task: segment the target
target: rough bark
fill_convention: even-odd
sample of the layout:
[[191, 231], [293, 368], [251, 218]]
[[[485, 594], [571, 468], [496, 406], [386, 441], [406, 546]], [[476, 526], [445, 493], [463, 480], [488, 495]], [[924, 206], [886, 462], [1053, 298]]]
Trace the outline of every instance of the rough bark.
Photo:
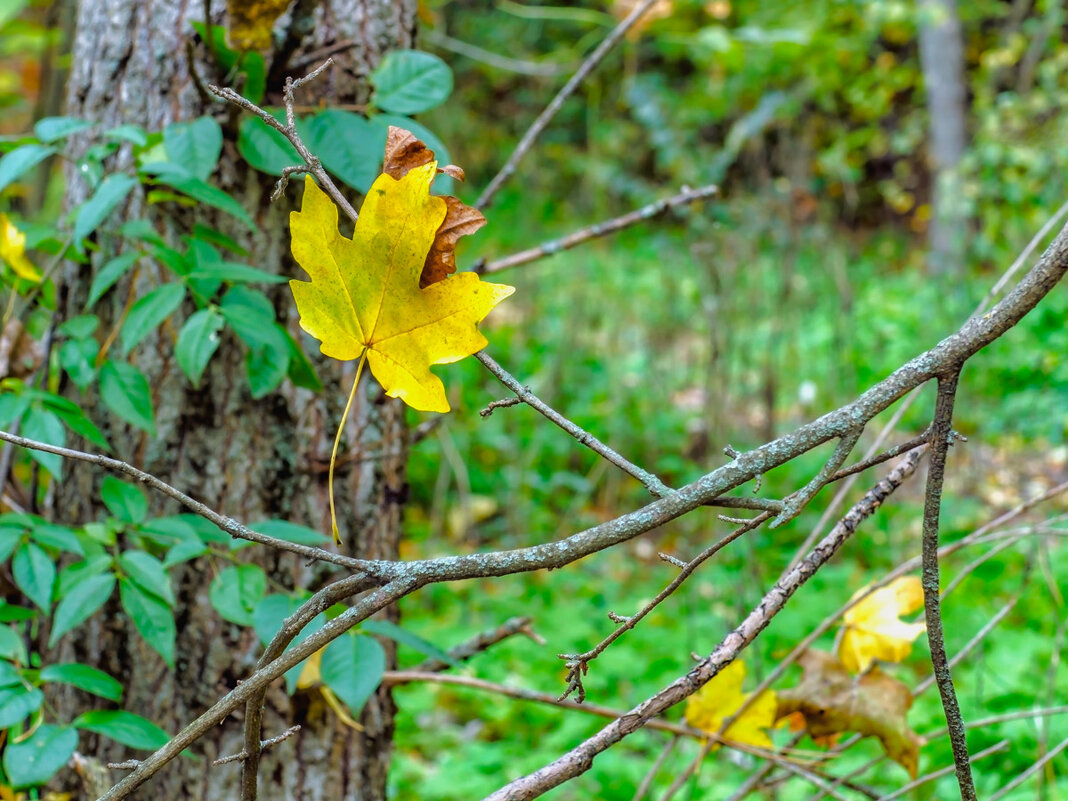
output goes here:
[[963, 266], [965, 235], [965, 220], [960, 189], [959, 165], [964, 153], [966, 141], [966, 91], [964, 79], [964, 41], [956, 0], [921, 0], [920, 5], [923, 14], [919, 35], [921, 63], [930, 119], [929, 158], [933, 185], [932, 202], [933, 212], [929, 232], [930, 252], [928, 260], [932, 274], [958, 275]]
[[[173, 360], [173, 338], [181, 319], [135, 350], [134, 359], [151, 380], [159, 436], [152, 438], [120, 423], [104, 409], [94, 391], [81, 400], [115, 445], [116, 455], [158, 475], [218, 509], [246, 521], [281, 517], [329, 532], [325, 473], [334, 433], [354, 367], [316, 363], [326, 391], [319, 396], [287, 385], [258, 402], [250, 398], [241, 346], [229, 336], [213, 359], [200, 389], [194, 391]], [[222, 83], [204, 46], [196, 48], [192, 65], [187, 46], [208, 5], [213, 23], [226, 24], [221, 3], [172, 3], [167, 0], [85, 0], [79, 5], [66, 113], [99, 122], [103, 128], [131, 122], [155, 131], [170, 123], [212, 113], [229, 133], [216, 183], [246, 205], [260, 229], [252, 235], [225, 217], [203, 210], [163, 212], [135, 198], [124, 213], [130, 218], [147, 215], [175, 241], [199, 219], [229, 234], [250, 250], [249, 264], [286, 275], [297, 274], [287, 248], [287, 218], [295, 193], [272, 208], [268, 200], [272, 180], [244, 166], [232, 142], [237, 122], [232, 109], [207, 99], [197, 90], [193, 70], [205, 81]], [[126, 685], [124, 705], [175, 732], [249, 672], [260, 650], [255, 634], [222, 621], [208, 603], [208, 587], [214, 575], [211, 560], [201, 559], [177, 570], [177, 668], [171, 672], [115, 607], [97, 616], [53, 657], [87, 662], [107, 670]], [[395, 708], [386, 689], [370, 700], [361, 718], [362, 733], [345, 727], [314, 692], [289, 698], [280, 685], [267, 694], [263, 737], [271, 737], [300, 722], [301, 733], [263, 755], [260, 798], [311, 799], [384, 799]], [[348, 552], [368, 558], [396, 558], [402, 502], [406, 494], [406, 427], [403, 409], [374, 389], [363, 389], [336, 477], [339, 521]], [[354, 40], [357, 46], [335, 57], [339, 65], [311, 88], [305, 102], [354, 103], [367, 99], [367, 74], [388, 50], [413, 45], [416, 4], [410, 0], [300, 0], [276, 28], [292, 61], [335, 41]], [[178, 761], [140, 792], [140, 798], [211, 799], [237, 798], [240, 763], [210, 769], [210, 759], [241, 751], [241, 720], [232, 720], [204, 742], [200, 760]], [[72, 465], [56, 496], [56, 518], [73, 525], [100, 517], [99, 474]], [[284, 556], [261, 552], [253, 556], [281, 586], [317, 588], [327, 575], [324, 569]], [[135, 298], [160, 281], [163, 268], [151, 264], [96, 306], [106, 333], [132, 292]], [[64, 313], [81, 314], [93, 269], [72, 266], [66, 277]], [[83, 736], [81, 751], [106, 762], [135, 757], [121, 746]], [[85, 710], [86, 696], [59, 692], [52, 700], [61, 720]], [[276, 293], [276, 307], [296, 334], [291, 301], [284, 288]], [[71, 204], [83, 199], [88, 188], [74, 174], [69, 176]], [[101, 256], [113, 255], [117, 241], [101, 235]], [[153, 497], [153, 512], [166, 515], [179, 511]], [[119, 169], [131, 160], [128, 150], [116, 156]], [[390, 454], [384, 459], [360, 459], [373, 452]]]

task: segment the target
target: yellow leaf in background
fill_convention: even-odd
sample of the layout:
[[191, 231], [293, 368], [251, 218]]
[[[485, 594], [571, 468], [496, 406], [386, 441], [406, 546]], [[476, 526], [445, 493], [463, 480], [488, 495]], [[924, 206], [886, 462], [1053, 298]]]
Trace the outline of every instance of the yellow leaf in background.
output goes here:
[[337, 697], [330, 688], [321, 683], [321, 660], [323, 648], [309, 656], [302, 668], [297, 681], [297, 689], [312, 691], [318, 689], [327, 704], [345, 725], [356, 730], [363, 731], [363, 727], [350, 714], [346, 707]]
[[[745, 663], [735, 659], [701, 689], [686, 700], [685, 719], [692, 726], [714, 734], [718, 732], [724, 721], [736, 713], [751, 696], [743, 693], [742, 686], [746, 673]], [[724, 740], [771, 750], [774, 746], [765, 729], [775, 728], [778, 706], [775, 692], [767, 690], [760, 694], [725, 731], [722, 736]]]
[[[843, 618], [845, 628], [839, 647], [838, 656], [847, 669], [854, 673], [864, 672], [877, 660], [889, 662], [900, 662], [910, 654], [913, 641], [925, 630], [925, 623], [906, 623], [899, 618], [923, 607], [923, 592], [920, 580], [914, 576], [905, 576], [895, 580], [888, 585], [873, 592], [846, 612]], [[862, 588], [854, 597], [866, 591]]]
[[9, 219], [5, 214], [0, 213], [0, 259], [7, 264], [19, 277], [29, 281], [38, 282], [42, 279], [42, 274], [25, 256], [25, 236]]
[[290, 5], [290, 0], [228, 0], [227, 5], [229, 20], [227, 38], [231, 46], [239, 50], [268, 50], [271, 45], [273, 27], [277, 19]]
[[435, 161], [409, 171], [400, 181], [384, 174], [378, 177], [366, 197], [351, 240], [339, 233], [337, 208], [308, 176], [301, 210], [291, 214], [293, 255], [312, 281], [290, 281], [304, 330], [321, 341], [322, 353], [341, 360], [351, 360], [366, 355], [368, 365], [389, 396], [402, 398], [411, 407], [425, 411], [449, 412], [443, 384], [429, 369], [430, 365], [455, 362], [482, 349], [488, 343], [476, 326], [494, 306], [514, 292], [513, 287], [483, 282], [475, 273], [457, 273], [420, 290], [419, 282], [425, 259], [446, 214], [446, 201], [428, 193], [436, 171]]

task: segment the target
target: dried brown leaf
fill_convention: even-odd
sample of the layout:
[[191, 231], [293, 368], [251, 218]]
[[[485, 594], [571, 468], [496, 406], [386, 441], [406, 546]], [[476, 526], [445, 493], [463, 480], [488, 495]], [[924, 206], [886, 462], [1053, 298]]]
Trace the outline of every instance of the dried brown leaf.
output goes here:
[[[456, 271], [455, 249], [460, 237], [474, 233], [487, 223], [482, 213], [452, 196], [442, 196], [447, 205], [447, 214], [436, 234], [435, 239], [426, 259], [420, 279], [420, 287], [425, 288], [444, 279]], [[411, 170], [425, 165], [435, 160], [434, 152], [410, 132], [395, 126], [390, 126], [387, 135], [383, 172], [399, 180]], [[454, 165], [448, 165], [438, 171], [460, 180], [464, 180], [464, 170]]]
[[889, 757], [907, 770], [913, 779], [917, 775], [919, 747], [925, 742], [907, 724], [907, 714], [912, 702], [912, 694], [907, 686], [876, 668], [859, 677], [854, 677], [834, 655], [819, 650], [809, 650], [798, 660], [804, 671], [800, 685], [778, 693], [778, 713], [780, 718], [799, 713], [803, 716], [808, 734], [816, 741], [846, 732], [853, 732], [878, 738]]

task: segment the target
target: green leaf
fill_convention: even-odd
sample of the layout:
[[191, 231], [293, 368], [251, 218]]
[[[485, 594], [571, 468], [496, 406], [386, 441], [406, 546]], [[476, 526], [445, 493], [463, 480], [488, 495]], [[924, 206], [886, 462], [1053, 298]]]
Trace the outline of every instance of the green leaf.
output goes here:
[[193, 279], [203, 279], [236, 283], [256, 282], [278, 284], [288, 282], [288, 278], [253, 267], [233, 262], [219, 261], [215, 263], [203, 266], [199, 266], [189, 273], [188, 278]]
[[380, 172], [386, 139], [385, 129], [352, 112], [332, 109], [321, 112], [307, 119], [305, 123], [307, 145], [327, 169], [338, 178], [362, 193], [366, 193]]
[[155, 289], [141, 298], [131, 307], [121, 330], [122, 353], [124, 357], [152, 331], [160, 325], [179, 308], [185, 295], [186, 287], [180, 283], [169, 283]]
[[266, 63], [262, 54], [255, 51], [249, 51], [241, 54], [237, 68], [239, 73], [244, 73], [245, 77], [244, 84], [241, 89], [241, 94], [253, 103], [258, 105], [262, 101], [266, 86]]
[[60, 364], [81, 392], [85, 392], [95, 379], [96, 373], [93, 363], [95, 357], [99, 351], [99, 347], [94, 340], [68, 340], [59, 347], [59, 360]]
[[310, 528], [283, 520], [272, 519], [253, 523], [249, 527], [255, 531], [293, 543], [311, 545], [320, 545], [331, 540], [330, 537]]
[[223, 317], [214, 307], [197, 311], [187, 319], [180, 332], [175, 349], [175, 356], [179, 365], [195, 387], [199, 387], [201, 376], [220, 342], [219, 334], [226, 323]]
[[0, 657], [21, 664], [27, 664], [27, 656], [25, 647], [20, 636], [8, 625], [0, 625]]
[[138, 182], [136, 178], [118, 173], [114, 173], [106, 176], [97, 187], [92, 196], [78, 207], [72, 236], [78, 252], [84, 252], [83, 240], [93, 232], [125, 199]]
[[38, 710], [43, 702], [43, 693], [35, 688], [28, 688], [22, 685], [0, 689], [0, 729], [4, 729], [18, 724], [31, 714]]
[[30, 600], [45, 612], [49, 612], [56, 575], [56, 568], [52, 561], [44, 550], [34, 543], [23, 543], [15, 552], [12, 562], [12, 572], [15, 583]]
[[76, 339], [84, 339], [91, 336], [95, 332], [99, 325], [99, 319], [96, 315], [84, 314], [69, 319], [57, 328], [57, 332], [64, 336]]
[[115, 585], [115, 576], [110, 573], [88, 576], [76, 584], [61, 597], [54, 614], [52, 629], [49, 639], [49, 647], [53, 647], [63, 635], [75, 628], [92, 616], [110, 598]]
[[[271, 344], [251, 349], [246, 357], [246, 368], [251, 394], [254, 399], [259, 399], [276, 389], [286, 376], [288, 371], [289, 349], [280, 335]], [[282, 335], [286, 332], [279, 326], [273, 323], [272, 330]]]
[[65, 526], [41, 520], [36, 522], [31, 531], [31, 536], [33, 540], [44, 546], [71, 553], [84, 557], [84, 548], [73, 530]]
[[223, 138], [219, 124], [211, 116], [202, 116], [190, 122], [171, 123], [163, 129], [163, 139], [166, 152], [171, 161], [182, 166], [193, 176], [205, 181], [215, 170], [221, 153]]
[[145, 377], [135, 366], [122, 362], [109, 361], [105, 362], [100, 371], [100, 390], [103, 401], [120, 418], [155, 437], [154, 416], [149, 385]]
[[[253, 168], [271, 175], [281, 176], [284, 168], [302, 164], [303, 160], [292, 145], [284, 135], [271, 127], [257, 117], [246, 117], [240, 124], [237, 145], [239, 153]], [[277, 118], [283, 119], [283, 111], [273, 112]]]
[[147, 144], [148, 136], [146, 132], [142, 127], [132, 124], [124, 124], [111, 129], [104, 133], [104, 137], [130, 142], [136, 146], [143, 147]]
[[0, 688], [8, 687], [21, 684], [22, 680], [19, 670], [11, 663], [5, 660], [0, 659]]
[[453, 86], [453, 72], [443, 60], [431, 54], [413, 50], [397, 50], [388, 53], [371, 75], [371, 80], [375, 88], [372, 100], [375, 106], [385, 111], [403, 114], [412, 114], [426, 111], [444, 102], [450, 96]]
[[29, 738], [20, 742], [11, 742], [6, 746], [3, 756], [3, 766], [11, 786], [16, 789], [33, 787], [45, 784], [66, 764], [78, 745], [78, 732], [73, 728], [51, 724], [41, 724]]
[[162, 599], [173, 608], [176, 602], [169, 575], [160, 561], [144, 551], [129, 550], [122, 553], [118, 559], [119, 566], [134, 583], [147, 592]]
[[431, 658], [439, 660], [457, 667], [460, 663], [438, 647], [412, 632], [390, 621], [378, 620], [367, 620], [360, 626], [361, 630], [367, 633], [386, 637], [400, 644], [406, 645], [420, 653]]
[[[55, 409], [54, 412], [72, 432], [107, 451], [111, 450], [110, 446], [103, 434], [99, 429], [84, 413], [81, 409]], [[88, 350], [93, 351], [94, 359], [97, 347], [95, 341], [87, 340], [80, 343], [89, 346], [87, 352], [82, 355], [87, 355]]]
[[18, 394], [0, 394], [0, 428], [7, 428], [16, 420], [22, 417], [30, 405], [31, 399], [27, 393], [20, 393]]
[[168, 550], [163, 562], [164, 567], [169, 568], [182, 562], [190, 560], [200, 556], [208, 552], [208, 546], [198, 538], [180, 541]]
[[34, 609], [13, 604], [5, 603], [0, 603], [0, 623], [15, 622], [22, 622], [36, 619], [39, 613]]
[[26, 144], [18, 147], [3, 156], [0, 160], [0, 192], [41, 162], [45, 159], [57, 152], [55, 148], [43, 146], [39, 144]]
[[368, 698], [380, 684], [386, 665], [385, 653], [381, 645], [372, 638], [347, 633], [328, 644], [323, 651], [320, 666], [321, 679], [349, 708], [354, 718], [358, 716]]
[[71, 724], [77, 728], [90, 731], [110, 738], [128, 747], [146, 750], [155, 750], [163, 746], [170, 740], [170, 736], [162, 729], [141, 716], [123, 710], [92, 710], [77, 717]]
[[140, 259], [142, 254], [137, 251], [129, 251], [108, 261], [97, 271], [92, 280], [86, 305], [86, 309], [91, 309], [94, 304]]
[[95, 695], [117, 702], [121, 699], [123, 692], [122, 684], [106, 673], [96, 668], [79, 663], [65, 663], [46, 666], [40, 673], [41, 680], [45, 682], [68, 684]]
[[254, 624], [253, 612], [266, 591], [266, 575], [262, 569], [253, 565], [240, 565], [226, 568], [212, 581], [209, 590], [209, 599], [222, 618], [230, 622], [243, 626], [250, 626]]
[[[63, 447], [66, 443], [66, 433], [63, 425], [58, 416], [51, 411], [37, 407], [32, 407], [23, 415], [21, 428], [21, 432], [24, 437], [56, 446]], [[30, 456], [49, 472], [53, 477], [60, 479], [62, 470], [62, 456], [37, 450], [29, 450]]]
[[72, 117], [59, 116], [43, 118], [34, 124], [34, 132], [39, 140], [47, 144], [59, 141], [88, 128], [92, 127], [94, 123]]
[[289, 346], [289, 360], [287, 374], [289, 378], [295, 386], [318, 392], [322, 391], [323, 387], [310, 360], [293, 337], [286, 331], [286, 336]]
[[140, 488], [125, 482], [112, 476], [105, 476], [101, 488], [101, 499], [112, 515], [125, 523], [135, 524], [143, 521], [147, 515], [148, 506], [146, 497]]
[[157, 181], [171, 187], [195, 200], [219, 209], [235, 217], [252, 230], [257, 230], [255, 225], [242, 205], [220, 189], [186, 172], [178, 165], [167, 163], [153, 163], [142, 168], [143, 172], [154, 173]]
[[0, 563], [4, 562], [13, 552], [15, 548], [21, 541], [24, 535], [24, 529], [12, 527], [4, 527], [0, 529]]
[[173, 613], [166, 603], [154, 594], [150, 594], [128, 579], [120, 578], [119, 585], [122, 605], [147, 643], [161, 655], [169, 667], [174, 668], [174, 656], [176, 629]]
[[250, 253], [233, 238], [216, 229], [201, 223], [196, 223], [191, 234], [183, 238], [188, 242], [201, 241], [230, 251], [239, 256], [247, 257]]

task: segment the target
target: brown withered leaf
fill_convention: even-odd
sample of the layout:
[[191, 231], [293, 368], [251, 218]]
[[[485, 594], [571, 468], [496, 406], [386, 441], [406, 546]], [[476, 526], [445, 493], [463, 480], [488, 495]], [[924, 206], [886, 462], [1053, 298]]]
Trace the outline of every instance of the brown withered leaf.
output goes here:
[[878, 738], [888, 756], [907, 770], [914, 780], [917, 774], [919, 747], [925, 743], [907, 724], [907, 713], [912, 703], [911, 691], [904, 684], [876, 668], [855, 678], [833, 654], [816, 650], [809, 650], [798, 660], [804, 671], [800, 685], [778, 693], [778, 716], [782, 718], [798, 713], [803, 716], [808, 734], [816, 741], [846, 732], [853, 732]]
[[227, 5], [230, 22], [227, 33], [228, 42], [233, 48], [244, 51], [251, 50], [268, 50], [271, 45], [272, 30], [275, 22], [290, 4], [290, 0], [228, 0]]
[[[420, 277], [420, 287], [424, 288], [442, 280], [456, 271], [455, 248], [460, 237], [474, 233], [487, 223], [482, 213], [452, 196], [443, 196], [447, 207], [447, 214], [437, 232]], [[391, 125], [388, 130], [383, 172], [399, 180], [411, 170], [434, 161], [434, 152], [407, 130]], [[448, 165], [437, 171], [464, 181], [464, 170], [454, 165]]]

